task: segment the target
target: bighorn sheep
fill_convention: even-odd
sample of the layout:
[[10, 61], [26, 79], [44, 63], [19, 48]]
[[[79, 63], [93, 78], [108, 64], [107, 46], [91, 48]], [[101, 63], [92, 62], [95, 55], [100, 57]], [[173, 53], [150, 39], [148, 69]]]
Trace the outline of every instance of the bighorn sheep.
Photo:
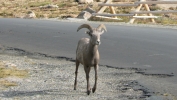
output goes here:
[[[77, 33], [80, 29], [85, 28], [86, 28], [90, 31], [86, 31], [86, 35], [87, 33], [90, 37], [90, 39], [88, 38], [84, 38], [80, 39], [80, 41], [78, 43], [76, 53], [76, 68], [75, 75], [74, 90], [76, 90], [77, 80], [78, 68], [80, 63], [84, 66], [85, 74], [86, 72], [87, 88], [87, 94], [89, 95], [91, 91], [90, 85], [89, 82], [89, 74], [91, 67], [94, 67], [95, 73], [95, 80], [94, 87], [92, 89], [93, 94], [96, 90], [97, 86], [97, 72], [99, 65], [98, 67], [99, 59], [100, 59], [99, 56], [98, 45], [100, 45], [101, 44], [100, 39], [100, 35], [104, 33], [104, 31], [105, 30], [106, 31], [107, 31], [105, 25], [102, 24], [97, 27], [98, 28], [93, 28], [89, 25], [88, 24], [84, 24], [79, 27], [78, 26]], [[103, 31], [102, 29], [103, 29], [104, 29]]]

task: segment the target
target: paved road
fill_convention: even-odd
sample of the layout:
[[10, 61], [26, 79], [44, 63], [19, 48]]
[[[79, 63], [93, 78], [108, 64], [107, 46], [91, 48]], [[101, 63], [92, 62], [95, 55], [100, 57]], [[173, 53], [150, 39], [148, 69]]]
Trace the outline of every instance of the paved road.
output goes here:
[[[101, 56], [101, 64], [109, 65], [117, 67], [124, 67], [122, 68], [130, 67], [143, 68], [147, 69], [147, 73], [171, 74], [177, 75], [177, 30], [173, 29], [164, 28], [142, 27], [134, 26], [120, 25], [106, 24], [108, 32], [103, 34], [101, 38], [102, 43], [99, 48]], [[78, 40], [82, 37], [89, 37], [84, 33], [84, 29], [76, 33], [77, 27], [83, 23], [81, 22], [78, 23], [74, 22], [53, 21], [43, 20], [39, 20], [17, 19], [4, 19], [0, 18], [0, 44], [5, 46], [23, 49], [32, 52], [37, 52], [47, 54], [54, 56], [63, 56], [73, 58], [75, 58], [75, 51]], [[99, 25], [98, 23], [92, 23], [91, 25], [95, 27]], [[177, 83], [177, 78], [175, 77], [170, 80], [173, 81], [174, 78]]]

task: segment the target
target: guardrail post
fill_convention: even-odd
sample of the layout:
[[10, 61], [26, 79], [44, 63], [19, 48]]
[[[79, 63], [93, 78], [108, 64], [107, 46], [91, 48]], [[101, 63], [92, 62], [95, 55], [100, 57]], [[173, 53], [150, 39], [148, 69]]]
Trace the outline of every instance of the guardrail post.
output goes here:
[[[149, 11], [150, 11], [148, 4], [144, 4], [146, 10]], [[151, 20], [151, 22], [155, 23], [155, 22], [154, 18], [150, 18]], [[148, 13], [148, 16], [154, 16], [150, 13]]]
[[[150, 11], [148, 4], [140, 4], [135, 11], [137, 12], [141, 10], [140, 9], [142, 8], [143, 5], [147, 11]], [[132, 23], [130, 24], [134, 23], [134, 22], [136, 18], [131, 18], [133, 19], [130, 19], [129, 23]], [[155, 23], [155, 22], [154, 18], [150, 18], [151, 20], [151, 22]], [[139, 2], [146, 2], [146, 0], [139, 0]], [[148, 13], [148, 16], [154, 16], [150, 13]], [[135, 16], [139, 15], [137, 14], [133, 15]]]
[[[113, 6], [109, 6], [110, 10], [112, 14], [116, 14], [116, 13]], [[115, 15], [113, 18], [117, 18]]]
[[[101, 6], [98, 11], [97, 13], [103, 13], [104, 11], [107, 7], [108, 6]], [[111, 0], [105, 0], [104, 4], [105, 3], [109, 3], [113, 1]]]
[[[108, 6], [104, 6], [100, 7], [100, 8], [97, 13], [103, 13]], [[113, 6], [109, 6], [110, 11], [112, 14], [116, 14], [116, 13]], [[112, 4], [112, 0], [105, 0], [104, 3], [106, 4], [110, 3], [108, 4]], [[113, 16], [113, 18], [118, 18], [115, 16]]]
[[[139, 11], [142, 7], [143, 4], [140, 4], [136, 9], [135, 11]], [[129, 23], [132, 23], [130, 24], [134, 23], [134, 22], [136, 18], [131, 18], [133, 19], [130, 19]], [[137, 14], [133, 15], [135, 16], [139, 15]]]

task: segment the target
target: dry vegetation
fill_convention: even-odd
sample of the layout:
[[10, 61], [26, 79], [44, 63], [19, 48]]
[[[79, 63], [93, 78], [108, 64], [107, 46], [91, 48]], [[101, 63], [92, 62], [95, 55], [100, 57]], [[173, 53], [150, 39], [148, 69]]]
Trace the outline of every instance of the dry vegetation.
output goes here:
[[[79, 5], [75, 2], [66, 2], [62, 0], [1, 0], [0, 3], [0, 16], [3, 17], [21, 17], [25, 16], [28, 12], [28, 11], [32, 11], [35, 12], [37, 18], [44, 18], [44, 17], [48, 18], [61, 17], [63, 15], [76, 14], [76, 16], [79, 12], [77, 5]], [[50, 4], [58, 5], [60, 7], [58, 8], [54, 8], [46, 9], [40, 8], [40, 6], [44, 6]]]
[[6, 80], [5, 78], [10, 77], [14, 77], [23, 78], [27, 77], [28, 73], [28, 71], [26, 70], [20, 70], [16, 68], [17, 67], [10, 65], [12, 66], [10, 66], [6, 64], [2, 61], [0, 61], [0, 88], [4, 87], [17, 86], [17, 83], [15, 82]]
[[[87, 7], [87, 4], [78, 4], [77, 2], [73, 2], [76, 0], [0, 0], [0, 17], [17, 18], [21, 18], [25, 16], [29, 11], [33, 11], [36, 15], [37, 18], [57, 18], [61, 19], [69, 17], [77, 17], [77, 16], [81, 11]], [[177, 24], [177, 14], [175, 13], [173, 14], [158, 14], [155, 16], [163, 16], [156, 19], [156, 22], [162, 24]], [[89, 20], [99, 21], [120, 22], [120, 21], [124, 22], [128, 22], [130, 18], [131, 17], [127, 17], [123, 16], [125, 17], [118, 17], [122, 19], [123, 20], [112, 20], [100, 18], [95, 18], [93, 17]], [[121, 13], [125, 14], [135, 9], [136, 8], [130, 7], [117, 7], [116, 9], [115, 7], [116, 13]], [[42, 8], [39, 6], [43, 6], [47, 5], [50, 4], [56, 5], [59, 7], [57, 8], [50, 8], [44, 9], [46, 8]], [[140, 19], [136, 20], [136, 23], [146, 23], [151, 22], [147, 19]], [[130, 2], [135, 1], [137, 0], [113, 0], [114, 3], [126, 2]], [[155, 6], [150, 6], [150, 9], [153, 10], [163, 10], [162, 8]], [[96, 2], [93, 4], [93, 8], [96, 12], [99, 8], [97, 5], [97, 2]], [[169, 9], [174, 10], [176, 10], [177, 8], [176, 7], [172, 7]], [[110, 13], [109, 9], [108, 9], [105, 11]], [[99, 1], [100, 0], [96, 0], [94, 1]]]
[[[45, 18], [43, 17], [49, 18], [53, 18], [57, 17], [62, 18], [62, 16], [64, 16], [75, 15], [75, 16], [79, 14], [81, 10], [82, 10], [87, 6], [85, 5], [80, 5], [76, 2], [72, 2], [75, 0], [1, 0], [0, 3], [0, 16], [5, 17], [18, 17], [25, 16], [28, 12], [29, 11], [34, 11], [38, 19], [39, 18]], [[40, 6], [44, 6], [49, 4], [58, 5], [59, 8], [50, 8], [46, 9], [44, 8], [40, 8]]]

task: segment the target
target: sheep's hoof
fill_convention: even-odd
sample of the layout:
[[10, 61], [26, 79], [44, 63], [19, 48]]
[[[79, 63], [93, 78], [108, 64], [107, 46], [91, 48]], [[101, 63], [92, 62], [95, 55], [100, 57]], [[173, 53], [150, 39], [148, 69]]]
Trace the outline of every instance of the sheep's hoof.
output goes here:
[[89, 95], [91, 91], [92, 90], [87, 90], [87, 94]]
[[96, 89], [94, 88], [92, 88], [92, 92], [94, 93]]
[[74, 90], [76, 90], [76, 87], [74, 87]]

